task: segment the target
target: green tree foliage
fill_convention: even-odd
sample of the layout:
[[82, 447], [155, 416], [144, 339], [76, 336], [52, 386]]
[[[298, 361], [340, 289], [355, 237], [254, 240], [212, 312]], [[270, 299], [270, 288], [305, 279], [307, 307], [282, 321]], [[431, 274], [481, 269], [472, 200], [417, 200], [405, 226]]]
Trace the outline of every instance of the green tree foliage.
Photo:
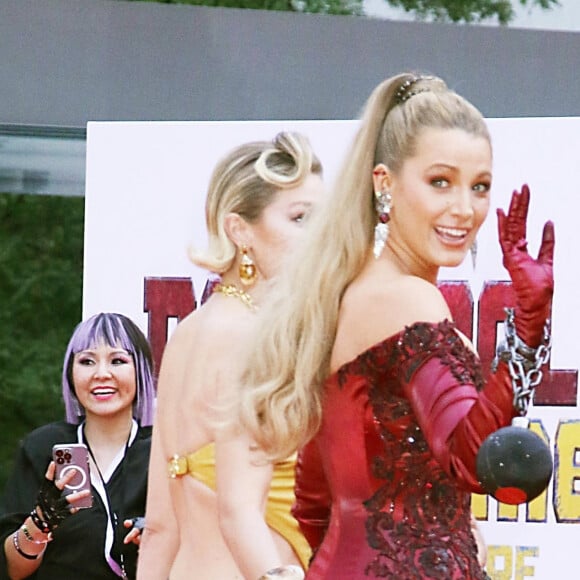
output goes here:
[[61, 376], [64, 351], [72, 331], [81, 317], [84, 198], [51, 196], [0, 194], [0, 431], [0, 489], [3, 488], [19, 439], [35, 427], [65, 417], [61, 398]]
[[219, 7], [239, 8], [314, 13], [341, 15], [350, 15], [361, 16], [364, 14], [363, 7], [363, 0], [138, 0], [136, 1], [155, 2], [169, 4], [178, 4], [199, 5]]
[[[499, 23], [505, 25], [512, 21], [515, 16], [514, 4], [531, 9], [549, 9], [559, 5], [559, 0], [384, 0], [389, 6], [401, 8], [422, 20], [429, 20], [460, 23], [471, 23], [495, 20]], [[132, 0], [137, 1], [156, 2], [170, 4], [183, 4], [273, 10], [360, 16], [364, 14], [363, 0]]]
[[384, 0], [393, 7], [399, 7], [414, 14], [421, 19], [431, 19], [437, 21], [445, 21], [470, 23], [496, 19], [501, 24], [505, 25], [512, 21], [515, 16], [514, 3], [530, 9], [536, 8], [547, 9], [559, 5], [558, 0]]

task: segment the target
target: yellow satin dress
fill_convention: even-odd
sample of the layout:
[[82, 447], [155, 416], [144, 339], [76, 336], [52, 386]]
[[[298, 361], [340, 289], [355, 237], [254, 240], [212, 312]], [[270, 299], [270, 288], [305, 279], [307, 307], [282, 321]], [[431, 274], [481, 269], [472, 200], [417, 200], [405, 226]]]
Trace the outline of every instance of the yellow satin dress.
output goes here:
[[[307, 569], [311, 554], [311, 550], [306, 540], [300, 531], [297, 522], [290, 511], [295, 499], [294, 488], [296, 454], [289, 458], [275, 464], [266, 509], [265, 520], [269, 527], [281, 535], [289, 543], [300, 560], [303, 567]], [[168, 466], [170, 476], [174, 478], [180, 476], [189, 475], [208, 486], [212, 490], [216, 491], [215, 445], [212, 443], [186, 456], [174, 456], [169, 462]]]

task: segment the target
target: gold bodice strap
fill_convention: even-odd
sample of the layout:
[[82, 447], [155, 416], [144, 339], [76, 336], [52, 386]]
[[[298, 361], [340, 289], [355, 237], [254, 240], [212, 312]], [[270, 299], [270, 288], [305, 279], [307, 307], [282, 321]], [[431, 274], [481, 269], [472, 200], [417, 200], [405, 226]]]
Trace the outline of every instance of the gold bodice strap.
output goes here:
[[[300, 531], [297, 523], [290, 511], [295, 499], [294, 486], [296, 456], [294, 455], [286, 460], [277, 463], [274, 467], [271, 486], [268, 496], [265, 519], [269, 527], [277, 532], [289, 542], [298, 556], [304, 568], [307, 567], [311, 554], [308, 544]], [[175, 455], [169, 460], [168, 465], [169, 476], [174, 479], [186, 475], [193, 477], [215, 491], [216, 487], [215, 456], [215, 445], [212, 443], [191, 454], [185, 455]]]

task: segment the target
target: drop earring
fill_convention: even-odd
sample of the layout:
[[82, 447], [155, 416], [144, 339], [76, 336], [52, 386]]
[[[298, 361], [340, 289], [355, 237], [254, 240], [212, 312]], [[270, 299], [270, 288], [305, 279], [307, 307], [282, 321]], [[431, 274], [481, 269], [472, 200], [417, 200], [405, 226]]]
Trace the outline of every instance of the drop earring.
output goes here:
[[475, 271], [477, 259], [477, 254], [478, 248], [477, 239], [474, 239], [474, 240], [470, 248], [470, 252], [471, 256], [473, 270], [474, 269]]
[[374, 247], [373, 251], [375, 259], [379, 258], [385, 245], [389, 232], [390, 212], [392, 208], [392, 197], [390, 193], [387, 189], [382, 189], [381, 191], [375, 192], [375, 207], [378, 217], [378, 221], [374, 230]]
[[257, 270], [255, 265], [252, 259], [248, 254], [248, 250], [247, 246], [243, 245], [240, 250], [242, 255], [239, 267], [239, 274], [240, 280], [243, 286], [250, 286], [254, 284], [256, 280], [257, 276]]

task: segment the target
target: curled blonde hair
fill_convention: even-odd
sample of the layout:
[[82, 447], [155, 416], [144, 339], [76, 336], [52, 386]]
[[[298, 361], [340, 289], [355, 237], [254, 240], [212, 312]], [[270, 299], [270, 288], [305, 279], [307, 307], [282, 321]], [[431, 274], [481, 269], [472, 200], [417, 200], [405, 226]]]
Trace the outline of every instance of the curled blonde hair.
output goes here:
[[[250, 344], [242, 379], [239, 421], [272, 460], [287, 457], [315, 434], [321, 424], [324, 382], [329, 373], [330, 358], [336, 333], [340, 302], [347, 287], [362, 269], [371, 250], [376, 216], [373, 201], [372, 170], [380, 161], [396, 174], [406, 159], [413, 155], [419, 135], [427, 128], [458, 128], [490, 140], [484, 118], [475, 107], [447, 87], [441, 79], [403, 74], [386, 80], [376, 87], [366, 103], [359, 128], [326, 206], [318, 210], [292, 263], [281, 277], [267, 304], [260, 313], [254, 344]], [[400, 99], [403, 86], [408, 86], [405, 100]]]
[[208, 236], [208, 247], [206, 251], [190, 249], [189, 256], [193, 263], [210, 271], [221, 274], [229, 270], [235, 260], [237, 248], [229, 238], [224, 227], [224, 218], [229, 213], [236, 213], [251, 223], [259, 219], [262, 212], [271, 202], [278, 191], [299, 186], [311, 173], [322, 174], [321, 163], [313, 151], [307, 137], [297, 132], [281, 132], [271, 141], [261, 141], [246, 143], [235, 148], [218, 162], [211, 175], [206, 201], [205, 213]]

